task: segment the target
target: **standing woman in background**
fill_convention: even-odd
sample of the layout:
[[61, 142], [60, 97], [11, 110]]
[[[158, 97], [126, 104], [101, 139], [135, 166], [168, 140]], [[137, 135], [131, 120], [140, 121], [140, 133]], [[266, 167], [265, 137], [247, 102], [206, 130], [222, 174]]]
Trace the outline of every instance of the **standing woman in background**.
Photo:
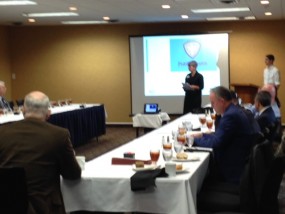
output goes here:
[[185, 79], [185, 83], [183, 83], [183, 88], [185, 92], [184, 106], [183, 113], [184, 114], [186, 114], [190, 112], [195, 113], [197, 113], [201, 111], [202, 97], [202, 90], [204, 87], [204, 81], [203, 77], [199, 72], [198, 74], [197, 67], [198, 65], [196, 61], [192, 61], [188, 63], [188, 68], [190, 72], [186, 77]]

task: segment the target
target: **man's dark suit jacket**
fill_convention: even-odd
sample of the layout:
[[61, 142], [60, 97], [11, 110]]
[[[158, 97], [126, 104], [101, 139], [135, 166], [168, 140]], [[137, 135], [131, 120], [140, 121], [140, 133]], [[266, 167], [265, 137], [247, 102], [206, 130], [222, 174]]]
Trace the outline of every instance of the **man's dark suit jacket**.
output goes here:
[[[270, 141], [271, 141], [274, 139], [276, 131], [277, 122], [274, 111], [273, 110], [271, 106], [270, 106], [261, 113], [256, 119], [261, 129], [261, 130], [264, 134], [266, 138]], [[266, 130], [267, 129], [269, 130]]]
[[65, 211], [60, 188], [60, 175], [66, 179], [79, 179], [81, 176], [81, 170], [76, 160], [70, 139], [70, 134], [67, 130], [36, 119], [24, 119], [24, 120], [10, 124], [0, 126], [0, 167], [6, 167], [19, 166], [24, 167], [26, 173], [29, 202], [28, 213], [31, 214], [60, 214], [65, 213]]
[[218, 172], [220, 176], [221, 180], [234, 183], [239, 183], [240, 177], [244, 169], [245, 165], [250, 153], [253, 143], [254, 134], [256, 134], [254, 129], [245, 113], [241, 109], [237, 107], [233, 104], [230, 104], [223, 115], [220, 119], [218, 127], [213, 134], [204, 134], [202, 138], [196, 138], [194, 142], [196, 146], [213, 148], [214, 152], [214, 158], [216, 162]]

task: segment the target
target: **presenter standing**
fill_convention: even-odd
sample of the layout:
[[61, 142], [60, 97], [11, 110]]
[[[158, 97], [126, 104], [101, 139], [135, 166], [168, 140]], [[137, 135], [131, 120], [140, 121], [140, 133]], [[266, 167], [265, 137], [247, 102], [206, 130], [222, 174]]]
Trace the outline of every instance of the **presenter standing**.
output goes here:
[[186, 77], [185, 79], [185, 83], [182, 83], [185, 94], [184, 105], [183, 114], [186, 114], [190, 112], [195, 113], [200, 112], [202, 101], [202, 90], [204, 87], [204, 80], [203, 76], [199, 73], [198, 74], [197, 67], [198, 65], [196, 61], [190, 61], [188, 64], [188, 68], [190, 72]]

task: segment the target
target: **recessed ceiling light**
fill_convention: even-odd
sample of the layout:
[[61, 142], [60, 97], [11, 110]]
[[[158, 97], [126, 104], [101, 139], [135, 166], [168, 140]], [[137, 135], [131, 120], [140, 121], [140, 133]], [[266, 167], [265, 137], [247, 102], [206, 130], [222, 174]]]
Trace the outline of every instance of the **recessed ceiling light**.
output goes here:
[[75, 7], [69, 7], [69, 10], [72, 11], [77, 11], [77, 8]]
[[35, 19], [29, 18], [28, 21], [30, 23], [35, 23], [37, 21]]
[[266, 17], [267, 16], [271, 16], [273, 14], [270, 12], [265, 12]]
[[64, 24], [68, 24], [79, 25], [83, 24], [81, 25], [86, 24], [104, 24], [109, 23], [108, 21], [104, 20], [99, 21], [98, 19], [97, 21], [95, 20], [93, 21], [63, 21], [60, 23]]
[[260, 3], [264, 5], [269, 4], [269, 1], [267, 0], [261, 0]]
[[220, 8], [204, 9], [196, 9], [190, 10], [194, 13], [213, 13], [228, 12], [240, 12], [249, 11], [251, 10], [247, 7], [243, 7], [239, 8]]
[[78, 13], [70, 12], [53, 12], [49, 13], [33, 13], [23, 14], [23, 16], [30, 17], [53, 17], [68, 16], [78, 16]]
[[37, 3], [32, 1], [24, 0], [17, 0], [19, 1], [14, 0], [12, 1], [0, 1], [0, 6], [7, 6], [22, 5], [37, 5]]
[[170, 5], [162, 5], [162, 8], [165, 9], [170, 9]]
[[211, 18], [206, 18], [206, 20], [211, 21], [226, 21], [235, 20], [239, 20], [239, 18], [237, 17], [213, 17]]
[[103, 20], [107, 20], [106, 21], [110, 20], [110, 17], [105, 16], [104, 15]]
[[181, 18], [184, 19], [188, 19], [189, 18], [188, 15], [181, 15]]
[[246, 20], [253, 20], [257, 19], [253, 16], [247, 16], [243, 18]]

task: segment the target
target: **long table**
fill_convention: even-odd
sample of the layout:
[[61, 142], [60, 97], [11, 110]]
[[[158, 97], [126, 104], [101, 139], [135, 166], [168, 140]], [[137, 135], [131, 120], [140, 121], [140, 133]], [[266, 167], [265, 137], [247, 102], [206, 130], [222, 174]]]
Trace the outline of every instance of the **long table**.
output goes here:
[[[200, 188], [207, 171], [209, 160], [209, 152], [188, 153], [190, 157], [200, 158], [198, 161], [183, 162], [184, 167], [186, 167], [186, 171], [178, 174], [174, 177], [160, 178], [156, 178], [156, 188], [152, 191], [145, 191], [135, 192], [131, 191], [130, 182], [130, 178], [135, 172], [131, 165], [112, 165], [110, 160], [114, 157], [123, 157], [123, 153], [128, 151], [135, 152], [135, 159], [150, 160], [149, 151], [152, 146], [161, 147], [161, 142], [162, 136], [167, 136], [171, 137], [172, 130], [176, 130], [183, 120], [190, 119], [195, 123], [199, 123], [197, 116], [193, 116], [192, 114], [188, 114], [157, 129], [105, 154], [86, 163], [85, 168], [82, 173], [82, 179], [76, 181], [62, 180], [61, 185], [65, 206], [67, 212], [82, 210], [91, 211], [126, 212], [137, 212], [160, 213], [175, 214], [179, 213], [184, 214], [196, 214], [196, 195]], [[163, 166], [165, 163], [161, 154], [157, 164]]]
[[63, 107], [56, 107], [60, 109], [51, 109], [53, 110], [52, 114], [48, 120], [50, 123], [66, 128], [70, 131], [71, 140], [75, 148], [76, 147], [86, 143], [93, 138], [97, 138], [102, 135], [106, 133], [105, 120], [105, 109], [103, 104], [90, 104], [85, 107], [62, 112], [59, 110]]
[[[97, 138], [102, 135], [106, 133], [105, 120], [105, 109], [103, 104], [88, 104], [83, 107], [85, 108], [80, 108], [80, 104], [74, 104], [70, 105], [51, 108], [51, 115], [47, 122], [66, 128], [70, 131], [71, 139], [74, 147], [81, 145], [86, 143], [93, 138]], [[8, 115], [4, 115], [0, 117], [0, 124], [4, 124], [6, 123], [18, 121], [23, 119], [23, 114], [16, 115], [10, 114]]]

